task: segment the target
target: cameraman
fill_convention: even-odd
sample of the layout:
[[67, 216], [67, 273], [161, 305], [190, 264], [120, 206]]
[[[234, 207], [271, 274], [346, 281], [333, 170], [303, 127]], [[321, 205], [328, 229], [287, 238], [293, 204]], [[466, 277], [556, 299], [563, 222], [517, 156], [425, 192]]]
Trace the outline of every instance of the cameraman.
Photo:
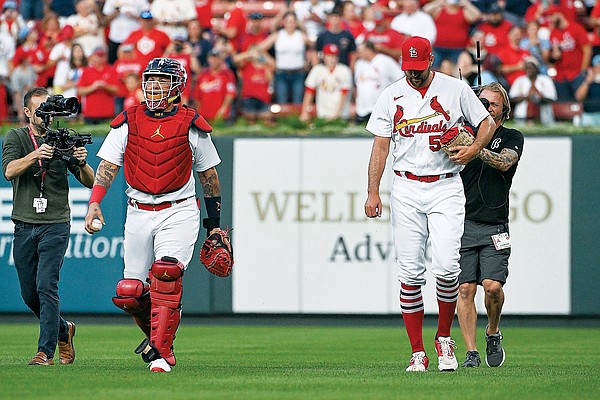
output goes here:
[[29, 365], [53, 365], [57, 341], [59, 346], [60, 364], [71, 364], [74, 360], [73, 338], [76, 326], [60, 317], [58, 288], [59, 274], [70, 237], [70, 210], [68, 200], [69, 191], [67, 169], [85, 186], [91, 188], [94, 180], [94, 170], [86, 163], [87, 151], [84, 147], [74, 148], [72, 155], [79, 161], [79, 165], [68, 165], [64, 162], [53, 158], [54, 148], [45, 142], [47, 130], [42, 121], [35, 113], [38, 107], [50, 97], [46, 88], [36, 86], [24, 95], [24, 112], [29, 122], [28, 127], [11, 129], [4, 140], [2, 155], [2, 170], [5, 178], [11, 182], [13, 187], [13, 208], [11, 217], [15, 225], [14, 230], [13, 255], [24, 302], [40, 320], [40, 331], [37, 354], [30, 360]]

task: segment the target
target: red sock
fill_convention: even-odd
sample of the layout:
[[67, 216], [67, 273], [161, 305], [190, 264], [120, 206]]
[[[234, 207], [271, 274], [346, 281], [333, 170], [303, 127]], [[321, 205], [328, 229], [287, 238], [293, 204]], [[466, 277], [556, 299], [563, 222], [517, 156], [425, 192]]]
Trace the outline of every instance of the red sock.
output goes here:
[[458, 295], [458, 280], [456, 279], [452, 281], [445, 281], [438, 279], [436, 281], [436, 292], [439, 311], [438, 328], [436, 337], [449, 337], [451, 334], [451, 328], [454, 317]]
[[405, 326], [411, 345], [413, 353], [421, 351], [424, 351], [422, 330], [424, 317], [424, 309], [422, 295], [420, 286], [410, 286], [402, 283], [401, 285], [400, 302], [402, 314]]

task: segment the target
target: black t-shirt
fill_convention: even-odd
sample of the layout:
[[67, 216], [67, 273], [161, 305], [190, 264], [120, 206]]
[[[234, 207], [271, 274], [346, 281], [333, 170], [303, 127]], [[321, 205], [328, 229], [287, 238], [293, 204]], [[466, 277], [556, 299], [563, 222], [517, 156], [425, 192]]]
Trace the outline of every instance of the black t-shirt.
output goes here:
[[338, 46], [339, 50], [339, 62], [349, 66], [350, 53], [356, 52], [356, 44], [354, 38], [350, 32], [346, 30], [344, 30], [338, 33], [333, 33], [329, 31], [325, 31], [318, 36], [315, 45], [317, 51], [322, 51], [326, 44], [334, 44]]
[[[464, 185], [466, 198], [466, 219], [477, 222], [494, 224], [507, 223], [509, 214], [509, 193], [513, 177], [516, 171], [518, 162], [505, 172], [501, 171], [486, 164], [480, 158], [474, 158], [464, 169], [460, 174]], [[505, 148], [514, 150], [521, 157], [524, 139], [520, 131], [501, 126], [495, 132], [493, 137], [485, 148], [493, 152], [499, 153]]]

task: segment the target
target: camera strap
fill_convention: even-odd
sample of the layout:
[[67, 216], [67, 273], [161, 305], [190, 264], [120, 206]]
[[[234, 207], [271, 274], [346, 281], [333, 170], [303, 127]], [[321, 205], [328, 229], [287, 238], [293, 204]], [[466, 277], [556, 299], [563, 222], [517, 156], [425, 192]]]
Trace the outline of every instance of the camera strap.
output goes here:
[[[38, 159], [38, 164], [40, 168], [41, 172], [40, 194], [40, 198], [44, 197], [43, 196], [44, 179], [47, 171], [43, 168], [42, 161]], [[29, 130], [29, 134], [33, 144], [35, 150], [37, 150], [39, 147], [32, 129], [30, 125], [28, 128]]]

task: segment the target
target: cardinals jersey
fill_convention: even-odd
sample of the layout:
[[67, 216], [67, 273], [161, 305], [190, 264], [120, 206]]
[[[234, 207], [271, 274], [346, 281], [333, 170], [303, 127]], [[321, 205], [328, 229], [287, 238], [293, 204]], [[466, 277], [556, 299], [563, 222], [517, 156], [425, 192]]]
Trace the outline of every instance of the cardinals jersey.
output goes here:
[[394, 171], [409, 172], [421, 176], [460, 172], [464, 166], [453, 163], [441, 148], [440, 140], [443, 132], [452, 127], [461, 125], [466, 121], [477, 127], [489, 114], [471, 88], [465, 83], [455, 78], [440, 73], [436, 73], [424, 97], [403, 78], [387, 87], [380, 95], [366, 127], [374, 136], [391, 137], [393, 144], [393, 167]]

